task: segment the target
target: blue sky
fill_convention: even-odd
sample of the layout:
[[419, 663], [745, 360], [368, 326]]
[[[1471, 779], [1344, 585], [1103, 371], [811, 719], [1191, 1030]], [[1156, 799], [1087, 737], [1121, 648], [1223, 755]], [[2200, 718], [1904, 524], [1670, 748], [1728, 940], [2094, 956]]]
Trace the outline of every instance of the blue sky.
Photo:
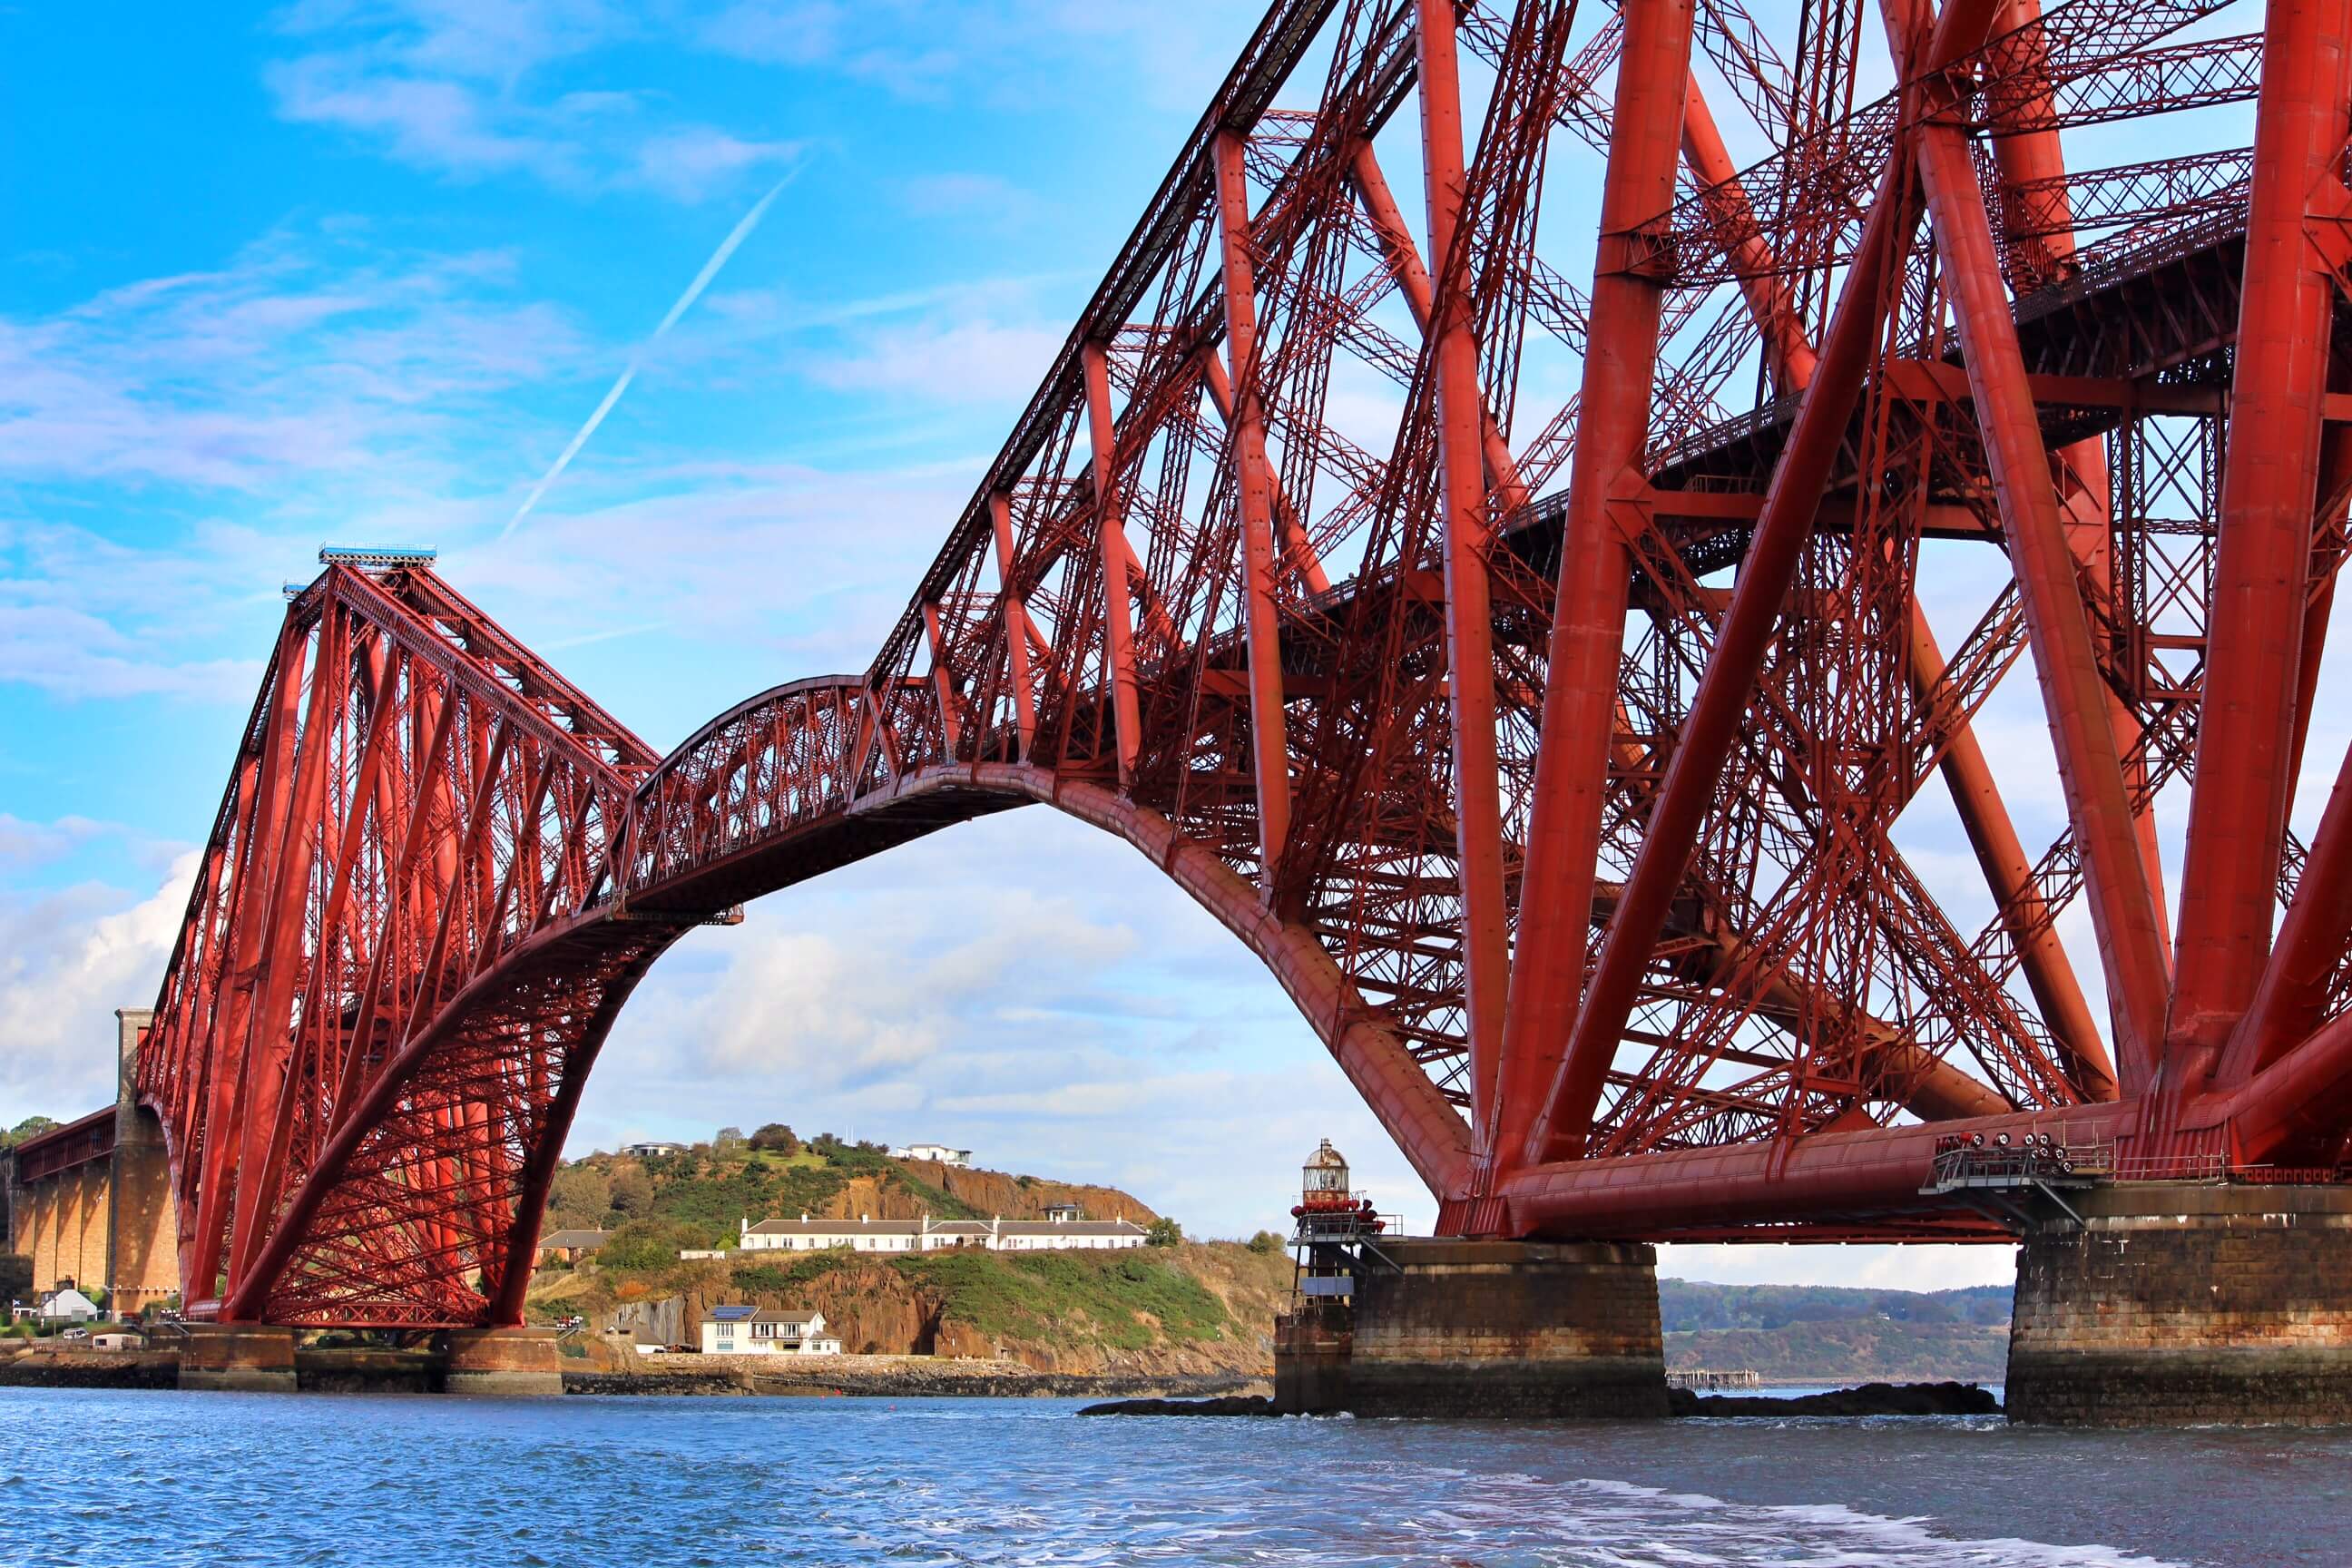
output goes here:
[[[1257, 15], [1250, 0], [321, 0], [273, 8], [32, 5], [0, 14], [0, 1121], [85, 1110], [105, 1094], [112, 1007], [150, 1000], [283, 599], [327, 541], [432, 544], [458, 586], [664, 750], [736, 700], [781, 679], [862, 667]], [[580, 1147], [773, 1120], [882, 1139], [942, 1137], [993, 1163], [1122, 1184], [1211, 1234], [1278, 1222], [1305, 1151], [1331, 1135], [1382, 1201], [1425, 1225], [1428, 1201], [1273, 984], [1236, 944], [1118, 843], [1038, 810], [961, 828], [756, 905], [743, 928], [696, 933], [656, 970], [622, 1020], [583, 1107]], [[2005, 1250], [1688, 1249], [1675, 1265], [1705, 1276], [1955, 1283], [2005, 1277]], [[2029, 843], [2047, 842], [2061, 809], [2032, 681], [2010, 680], [1979, 724]], [[1990, 909], [1930, 790], [1905, 846], [1967, 931]], [[1953, 643], [1991, 590], [1997, 559], [1938, 563], [1930, 610]], [[524, 497], [633, 358], [642, 365], [627, 395], [528, 520], [504, 532]], [[671, 332], [647, 338], [725, 235], [781, 183], [766, 218]], [[2340, 703], [2317, 725], [2299, 819], [2307, 824], [2345, 743]], [[1570, 255], [1591, 227], [1568, 184], [1545, 212]], [[2095, 998], [2096, 965], [2078, 909], [2063, 927]], [[1391, 177], [1408, 195], [1409, 132]]]
[[[77, 1113], [103, 1096], [110, 1008], [150, 999], [283, 599], [328, 540], [433, 544], [460, 586], [664, 749], [726, 704], [782, 678], [860, 668], [1252, 22], [1254, 5], [1061, 5], [403, 3], [103, 15], [49, 5], [0, 16], [10, 104], [0, 161], [0, 1120]], [[1282, 1215], [1299, 1158], [1328, 1131], [1398, 1200], [1420, 1195], [1280, 995], [1234, 943], [1117, 843], [1034, 811], [960, 832], [761, 905], [743, 929], [698, 934], [641, 990], [594, 1080], [579, 1128], [583, 1145], [775, 1119], [881, 1138], [950, 1137], [1003, 1164], [1124, 1183], [1210, 1230], [1243, 1231]], [[627, 395], [532, 515], [502, 539], [518, 505], [626, 363], [644, 360]], [[710, 289], [657, 344], [645, 340], [725, 234], [779, 181], [782, 193]]]

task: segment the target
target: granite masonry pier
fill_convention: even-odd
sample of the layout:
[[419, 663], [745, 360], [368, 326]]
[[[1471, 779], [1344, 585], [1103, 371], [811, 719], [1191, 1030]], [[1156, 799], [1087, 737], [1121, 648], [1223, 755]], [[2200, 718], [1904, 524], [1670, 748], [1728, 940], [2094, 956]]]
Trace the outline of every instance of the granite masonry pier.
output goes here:
[[2006, 1386], [2009, 1418], [2023, 1423], [2112, 1426], [2240, 1423], [2352, 1424], [2352, 1186], [2119, 1184], [2066, 1195], [2073, 1215], [2049, 1204], [2029, 1229], [2021, 1253]]
[[444, 1389], [448, 1394], [494, 1396], [561, 1395], [563, 1392], [563, 1368], [555, 1329], [539, 1327], [512, 1327], [493, 1329], [447, 1331]]
[[294, 1393], [297, 1389], [296, 1333], [291, 1328], [251, 1323], [190, 1323], [182, 1331], [177, 1386], [184, 1390]]
[[1352, 1307], [1317, 1301], [1277, 1325], [1276, 1407], [1283, 1413], [1492, 1418], [1661, 1417], [1668, 1413], [1654, 1247], [1636, 1244], [1400, 1239], [1381, 1241], [1355, 1276]]

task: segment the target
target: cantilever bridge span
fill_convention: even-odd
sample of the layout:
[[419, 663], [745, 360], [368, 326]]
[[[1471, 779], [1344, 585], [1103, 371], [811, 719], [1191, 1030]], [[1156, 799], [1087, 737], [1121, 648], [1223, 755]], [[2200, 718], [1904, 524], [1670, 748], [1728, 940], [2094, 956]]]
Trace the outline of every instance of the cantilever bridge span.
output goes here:
[[[291, 604], [236, 758], [138, 1069], [170, 1145], [184, 1294], [196, 1315], [242, 1321], [449, 1326], [518, 1322], [548, 1183], [596, 1050], [637, 979], [680, 934], [750, 899], [985, 813], [1043, 803], [1126, 838], [1263, 959], [1435, 1194], [1449, 1234], [1588, 1237], [1990, 1238], [1991, 1221], [1922, 1189], [1937, 1148], [1957, 1135], [2053, 1135], [2146, 1170], [2338, 1166], [2352, 1126], [2352, 787], [2300, 838], [2288, 807], [2323, 700], [2318, 674], [2352, 483], [2352, 193], [2345, 184], [2352, 5], [2141, 0], [1813, 0], [1768, 26], [1730, 1], [1275, 0], [868, 668], [753, 697], [662, 758], [419, 562], [337, 560]], [[2027, 844], [1973, 722], [2006, 679], [2044, 712], [2067, 825], [2047, 847]], [[2145, 121], [2165, 156], [2084, 170], [2064, 151], [2097, 128]], [[1981, 887], [1947, 900], [1903, 851], [1938, 830], [1972, 857]], [[2186, 806], [2177, 871], [2159, 852], [2158, 802]], [[2202, 145], [2252, 107], [2253, 146]]]

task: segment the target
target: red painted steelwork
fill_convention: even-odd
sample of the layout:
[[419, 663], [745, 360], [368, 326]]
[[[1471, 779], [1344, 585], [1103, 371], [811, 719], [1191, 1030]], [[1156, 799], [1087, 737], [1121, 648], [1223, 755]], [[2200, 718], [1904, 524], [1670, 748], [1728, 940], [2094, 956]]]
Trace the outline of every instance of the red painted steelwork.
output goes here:
[[[2337, 1166], [2352, 1127], [2352, 783], [2299, 837], [2284, 792], [2328, 698], [2318, 665], [2352, 492], [2352, 389], [2334, 386], [2336, 291], [2352, 272], [2345, 0], [2272, 5], [2263, 33], [2179, 35], [2221, 0], [1888, 0], [1893, 90], [1864, 102], [1876, 0], [1812, 0], [1794, 30], [1761, 26], [1731, 0], [1613, 7], [1545, 0], [1275, 0], [866, 669], [761, 692], [661, 758], [423, 566], [334, 564], [294, 601], [247, 724], [137, 1071], [170, 1148], [187, 1300], [226, 1320], [446, 1327], [517, 1321], [549, 1184], [589, 1068], [633, 985], [683, 931], [753, 899], [982, 815], [1040, 803], [1125, 838], [1263, 961], [1434, 1194], [1450, 1232], [1694, 1239], [1996, 1239], [1991, 1222], [1922, 1188], [1943, 1139], [2029, 1130], [2116, 1144], [2131, 1169]], [[2017, 666], [2051, 731], [2063, 826], [2043, 848], [2014, 790], [2032, 767], [1980, 720]], [[2151, 828], [2166, 792], [2192, 800], [2174, 982]], [[1964, 931], [1903, 847], [1967, 845], [1990, 918]], [[2159, 156], [2113, 169], [2069, 169], [2068, 132], [2137, 119]], [[2253, 150], [2194, 145], [2177, 111], [2252, 102]], [[2058, 932], [2083, 898], [2114, 1023], [2096, 1018]], [[1420, 138], [1424, 193], [1410, 216], [1381, 173]]]

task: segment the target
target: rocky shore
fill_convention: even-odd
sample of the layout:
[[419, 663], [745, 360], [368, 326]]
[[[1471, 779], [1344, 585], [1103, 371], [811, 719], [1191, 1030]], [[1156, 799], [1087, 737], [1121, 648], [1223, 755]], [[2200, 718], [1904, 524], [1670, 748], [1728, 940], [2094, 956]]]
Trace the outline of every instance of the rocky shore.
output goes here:
[[851, 1355], [804, 1358], [695, 1356], [616, 1358], [610, 1368], [565, 1370], [564, 1382], [567, 1394], [707, 1394], [877, 1397], [1037, 1397], [1218, 1395], [1267, 1386], [1263, 1379], [1224, 1374], [1130, 1375], [1041, 1372], [1009, 1359]]
[[1807, 1415], [1817, 1416], [1929, 1415], [1999, 1415], [2003, 1407], [1998, 1398], [1977, 1384], [1944, 1383], [1898, 1384], [1873, 1383], [1822, 1394], [1781, 1398], [1743, 1395], [1706, 1395], [1685, 1390], [1669, 1390], [1670, 1414], [1675, 1416], [1707, 1417]]
[[0, 1355], [0, 1387], [131, 1389], [176, 1387], [178, 1373], [177, 1352], [106, 1352], [44, 1347]]

